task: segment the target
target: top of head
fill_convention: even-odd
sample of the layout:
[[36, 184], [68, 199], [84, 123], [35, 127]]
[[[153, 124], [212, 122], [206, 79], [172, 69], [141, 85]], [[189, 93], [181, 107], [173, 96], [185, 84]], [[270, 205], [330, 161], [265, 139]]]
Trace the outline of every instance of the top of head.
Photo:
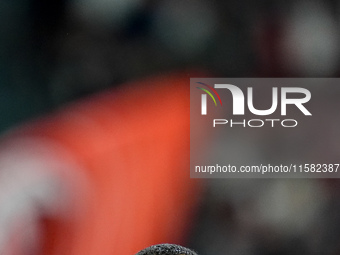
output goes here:
[[197, 255], [196, 253], [187, 248], [183, 247], [179, 245], [171, 244], [157, 244], [159, 245], [154, 245], [144, 249], [137, 253], [136, 255]]

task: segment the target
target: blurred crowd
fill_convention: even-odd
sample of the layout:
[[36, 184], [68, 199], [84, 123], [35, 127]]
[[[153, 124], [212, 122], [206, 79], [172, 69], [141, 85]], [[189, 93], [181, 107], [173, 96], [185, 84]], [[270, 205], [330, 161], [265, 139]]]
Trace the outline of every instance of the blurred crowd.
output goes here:
[[[231, 0], [227, 1], [219, 0], [68, 0], [1, 0], [0, 8], [0, 131], [4, 132], [28, 120], [51, 112], [74, 100], [132, 81], [158, 74], [179, 71], [203, 70], [213, 77], [338, 77], [340, 73], [340, 1], [336, 0]], [[202, 255], [242, 254], [249, 255], [266, 254], [340, 254], [340, 183], [336, 180], [294, 179], [241, 179], [224, 179], [220, 180], [206, 180], [198, 211], [188, 244]], [[265, 140], [262, 133], [259, 137], [245, 136], [243, 141], [230, 139], [232, 144], [242, 143], [248, 150], [244, 152], [247, 158], [260, 159], [271, 156], [285, 159], [289, 146], [294, 145], [294, 138], [271, 137]], [[338, 131], [339, 123], [335, 123], [329, 133], [315, 137], [316, 144], [323, 136], [327, 141], [325, 147], [320, 147], [318, 153], [335, 156], [340, 154]], [[271, 155], [270, 148], [280, 143], [282, 155]], [[304, 136], [310, 147], [316, 146], [309, 136]], [[329, 115], [338, 113], [339, 103]], [[336, 99], [340, 92], [328, 92]], [[326, 96], [323, 103], [327, 103]]]
[[334, 0], [320, 1], [271, 1], [267, 0], [253, 1], [189, 0], [183, 1], [121, 0], [110, 1], [102, 0], [54, 0], [47, 2], [36, 0], [1, 1], [0, 29], [1, 33], [0, 47], [1, 117], [0, 126], [2, 130], [29, 117], [48, 111], [70, 100], [123, 82], [157, 73], [183, 69], [200, 69], [209, 70], [212, 76], [227, 77], [332, 77], [339, 75], [339, 2]]

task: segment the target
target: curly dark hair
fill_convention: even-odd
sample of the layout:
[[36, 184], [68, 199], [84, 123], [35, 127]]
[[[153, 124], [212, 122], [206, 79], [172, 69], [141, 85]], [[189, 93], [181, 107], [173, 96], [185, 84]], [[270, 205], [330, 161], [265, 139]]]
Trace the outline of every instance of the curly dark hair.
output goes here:
[[136, 255], [196, 255], [198, 254], [187, 248], [183, 247], [179, 245], [171, 244], [160, 244], [156, 245], [153, 245], [138, 252]]

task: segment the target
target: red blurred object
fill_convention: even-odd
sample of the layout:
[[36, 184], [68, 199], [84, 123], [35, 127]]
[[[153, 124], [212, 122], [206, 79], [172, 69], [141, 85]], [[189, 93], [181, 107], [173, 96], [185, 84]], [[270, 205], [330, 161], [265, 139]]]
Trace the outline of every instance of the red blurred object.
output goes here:
[[[133, 254], [145, 247], [158, 243], [182, 243], [185, 239], [198, 196], [199, 187], [198, 182], [189, 178], [189, 89], [190, 77], [186, 75], [173, 75], [153, 78], [127, 85], [117, 90], [107, 91], [72, 104], [55, 114], [24, 126], [11, 133], [3, 144], [24, 138], [36, 139], [58, 144], [79, 167], [70, 171], [80, 171], [86, 183], [81, 190], [76, 190], [72, 193], [74, 204], [70, 208], [79, 208], [69, 212], [68, 217], [51, 217], [43, 216], [41, 221], [43, 254], [95, 255], [118, 254]], [[54, 153], [57, 160], [66, 160], [64, 156], [56, 151]]]

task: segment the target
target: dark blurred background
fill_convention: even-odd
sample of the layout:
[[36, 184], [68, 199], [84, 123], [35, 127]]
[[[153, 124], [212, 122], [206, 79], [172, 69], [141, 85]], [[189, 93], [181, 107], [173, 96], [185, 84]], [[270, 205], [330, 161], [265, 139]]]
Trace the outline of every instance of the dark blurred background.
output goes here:
[[[110, 87], [120, 86], [125, 82], [161, 73], [182, 70], [205, 70], [215, 77], [337, 77], [340, 73], [340, 32], [340, 1], [335, 0], [285, 1], [257, 0], [209, 0], [62, 0], [1, 0], [0, 8], [0, 131], [3, 132], [21, 123], [58, 109], [66, 103]], [[327, 180], [246, 180], [215, 180], [207, 182], [191, 240], [191, 246], [202, 255], [239, 254], [340, 254], [340, 217], [339, 182]], [[268, 139], [266, 149], [254, 147], [254, 140], [245, 138], [242, 142], [248, 146], [247, 157], [259, 157], [278, 141], [285, 143], [279, 138]], [[334, 125], [333, 139], [329, 139], [329, 149], [337, 155], [340, 150]]]
[[240, 0], [222, 1], [189, 0], [183, 1], [122, 0], [52, 0], [47, 2], [38, 0], [3, 0], [0, 4], [0, 65], [1, 112], [0, 130], [4, 130], [22, 121], [49, 111], [73, 99], [131, 80], [171, 70], [197, 69], [210, 71], [212, 76], [225, 77], [332, 77], [339, 75], [339, 20], [340, 2], [335, 0], [321, 1], [271, 1], [267, 0], [253, 1]]

